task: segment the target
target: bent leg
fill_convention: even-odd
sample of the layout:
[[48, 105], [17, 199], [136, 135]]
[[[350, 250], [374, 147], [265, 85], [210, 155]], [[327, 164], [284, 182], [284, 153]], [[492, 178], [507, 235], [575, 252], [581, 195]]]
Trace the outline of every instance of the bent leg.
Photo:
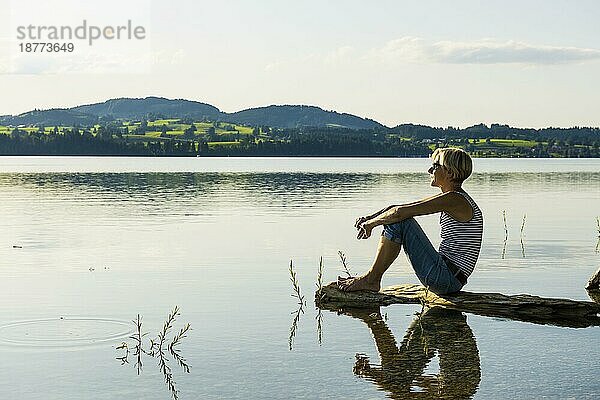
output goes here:
[[381, 280], [384, 273], [398, 256], [401, 249], [401, 245], [388, 239], [387, 237], [383, 236], [380, 239], [375, 259], [371, 268], [365, 275], [359, 277], [346, 279], [340, 278], [338, 280], [338, 287], [344, 291], [351, 291], [364, 290], [379, 291], [381, 286]]
[[462, 288], [462, 284], [452, 275], [445, 262], [414, 218], [409, 218], [400, 222], [389, 225], [385, 225], [374, 262], [371, 268], [365, 275], [354, 278], [338, 278], [338, 287], [344, 291], [370, 290], [375, 291], [380, 291], [382, 276], [397, 257], [402, 247], [407, 255], [416, 274], [421, 283], [435, 293], [442, 294], [456, 292]]
[[385, 226], [384, 235], [394, 239], [397, 243], [401, 243], [420, 282], [435, 293], [441, 294], [459, 291], [463, 287], [451, 273], [441, 256], [431, 243], [429, 239], [420, 226], [414, 218], [409, 218], [398, 223]]

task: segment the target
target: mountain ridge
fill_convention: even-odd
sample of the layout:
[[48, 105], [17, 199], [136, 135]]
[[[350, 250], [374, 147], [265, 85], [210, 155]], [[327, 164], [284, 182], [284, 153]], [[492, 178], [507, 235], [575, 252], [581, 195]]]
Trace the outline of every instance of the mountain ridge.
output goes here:
[[386, 128], [384, 125], [372, 119], [360, 117], [352, 114], [325, 110], [320, 107], [312, 105], [272, 105], [250, 108], [230, 113], [224, 112], [212, 105], [197, 101], [185, 99], [171, 99], [155, 96], [149, 96], [142, 98], [130, 98], [126, 97], [109, 99], [103, 102], [85, 104], [67, 108], [56, 108], [45, 110], [33, 110], [20, 114], [0, 117], [0, 124], [17, 126], [22, 125], [89, 125], [102, 121], [176, 118], [188, 118], [236, 123], [255, 126], [267, 126], [281, 128], [314, 127], [341, 127], [353, 129], [363, 129]]

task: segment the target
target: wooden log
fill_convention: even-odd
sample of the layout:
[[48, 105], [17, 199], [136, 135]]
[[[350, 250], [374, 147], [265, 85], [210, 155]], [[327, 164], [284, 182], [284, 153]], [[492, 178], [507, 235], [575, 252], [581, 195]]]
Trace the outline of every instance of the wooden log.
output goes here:
[[461, 292], [444, 295], [437, 295], [420, 285], [406, 284], [387, 287], [378, 292], [361, 291], [349, 292], [344, 292], [338, 289], [336, 281], [318, 290], [315, 294], [316, 305], [321, 308], [330, 309], [350, 307], [359, 308], [365, 308], [377, 306], [386, 306], [392, 304], [423, 303], [431, 307], [443, 307], [485, 316], [506, 318], [516, 320], [535, 323], [578, 328], [592, 326], [600, 326], [600, 304], [591, 302], [552, 298], [545, 298], [526, 294], [512, 295], [506, 295], [498, 293], [483, 293]]

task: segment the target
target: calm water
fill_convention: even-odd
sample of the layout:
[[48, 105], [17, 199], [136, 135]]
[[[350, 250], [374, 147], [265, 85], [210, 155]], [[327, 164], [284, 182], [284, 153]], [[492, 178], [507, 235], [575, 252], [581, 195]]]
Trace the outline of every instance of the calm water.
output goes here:
[[[319, 258], [323, 256], [325, 282], [342, 273], [337, 251], [345, 251], [351, 271], [361, 273], [371, 262], [378, 239], [355, 240], [354, 218], [389, 204], [406, 202], [437, 193], [428, 183], [428, 159], [214, 159], [31, 157], [0, 158], [0, 342], [0, 399], [170, 399], [176, 391], [178, 399], [215, 398], [453, 398], [597, 398], [600, 394], [600, 327], [576, 329], [531, 324], [433, 309], [418, 317], [419, 305], [396, 305], [374, 310], [339, 313], [314, 310], [313, 298]], [[600, 263], [596, 217], [600, 216], [600, 160], [476, 160], [476, 173], [464, 186], [484, 210], [485, 234], [480, 261], [466, 289], [589, 300], [584, 285]], [[134, 318], [142, 316], [143, 349], [149, 352], [167, 317], [176, 305], [182, 310], [167, 335], [162, 356], [141, 353], [137, 364]], [[418, 283], [403, 254], [385, 276], [383, 284]], [[287, 270], [292, 258], [308, 306], [298, 315]], [[438, 215], [418, 218], [435, 245], [439, 244]], [[172, 338], [187, 323], [192, 324], [174, 356], [167, 348]], [[509, 237], [505, 244], [502, 211], [506, 212]]]

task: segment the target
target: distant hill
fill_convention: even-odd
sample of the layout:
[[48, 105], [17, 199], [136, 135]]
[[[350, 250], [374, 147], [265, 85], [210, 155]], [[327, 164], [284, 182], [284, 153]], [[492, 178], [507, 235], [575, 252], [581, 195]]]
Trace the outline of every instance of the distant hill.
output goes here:
[[247, 109], [233, 113], [227, 114], [226, 118], [232, 122], [248, 125], [263, 125], [284, 128], [294, 128], [304, 126], [317, 127], [332, 126], [349, 128], [354, 129], [365, 129], [382, 128], [383, 125], [373, 120], [362, 118], [354, 115], [332, 111], [326, 111], [316, 106], [296, 105], [271, 105], [271, 106]]
[[70, 110], [102, 117], [107, 117], [117, 119], [121, 119], [138, 120], [150, 117], [159, 118], [175, 118], [216, 119], [220, 117], [221, 113], [219, 109], [211, 105], [204, 103], [182, 99], [169, 99], [158, 97], [147, 97], [145, 98], [125, 98], [111, 99], [104, 102], [74, 107]]
[[98, 117], [96, 116], [75, 111], [71, 109], [53, 109], [49, 110], [35, 110], [23, 113], [16, 116], [6, 116], [0, 117], [0, 124], [17, 126], [22, 125], [59, 125], [72, 126], [76, 125], [85, 126], [90, 126], [96, 124], [98, 121]]
[[117, 119], [131, 120], [173, 118], [192, 118], [197, 120], [222, 121], [255, 126], [266, 126], [282, 128], [311, 127], [327, 127], [331, 126], [355, 129], [365, 129], [380, 128], [385, 127], [376, 121], [359, 117], [351, 114], [327, 111], [315, 106], [297, 105], [273, 105], [265, 107], [253, 108], [231, 113], [226, 113], [211, 105], [204, 103], [182, 99], [168, 99], [160, 97], [148, 97], [144, 98], [125, 98], [111, 99], [104, 102], [78, 106], [67, 109], [36, 110], [24, 113], [17, 116], [8, 116], [0, 117], [0, 124], [5, 125], [78, 125], [82, 126], [95, 124], [99, 121], [107, 121]]

